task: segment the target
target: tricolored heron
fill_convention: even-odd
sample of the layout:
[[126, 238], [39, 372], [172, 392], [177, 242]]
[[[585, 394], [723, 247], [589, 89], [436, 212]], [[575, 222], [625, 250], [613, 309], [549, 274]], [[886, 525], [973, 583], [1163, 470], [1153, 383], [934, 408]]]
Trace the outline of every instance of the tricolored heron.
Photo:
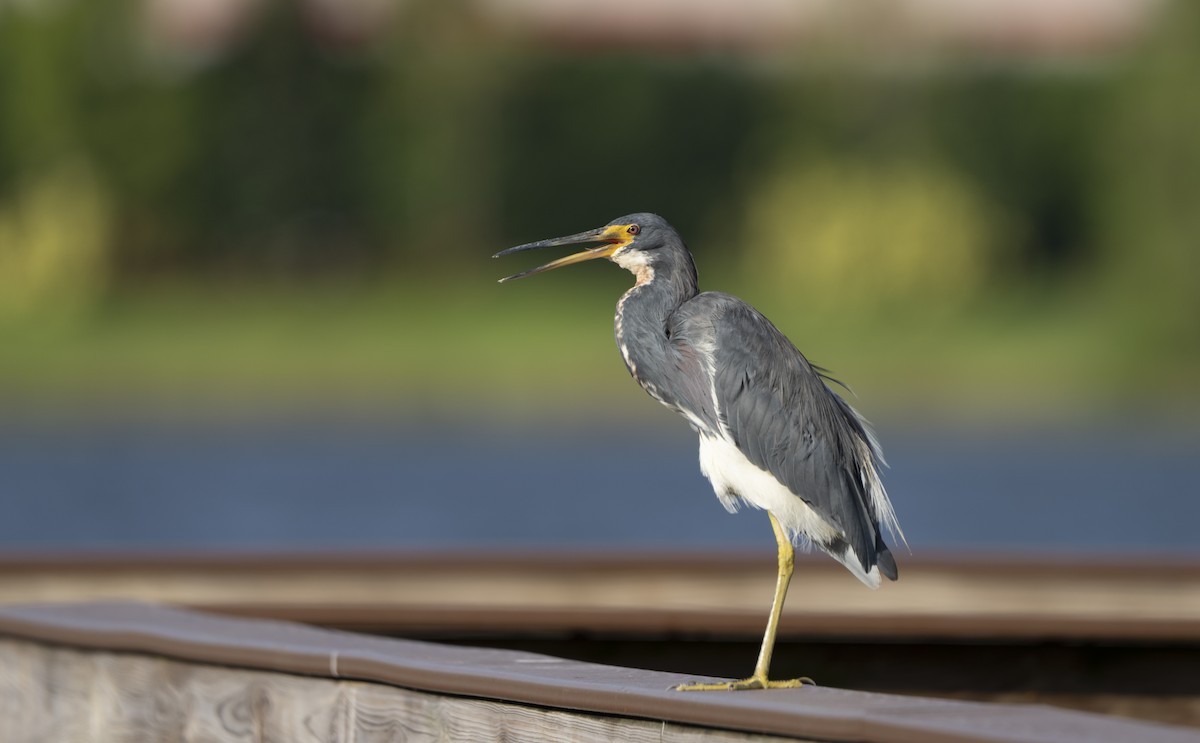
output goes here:
[[732, 690], [799, 686], [808, 679], [769, 681], [768, 673], [779, 620], [794, 565], [794, 543], [816, 545], [873, 589], [879, 586], [881, 576], [896, 580], [897, 566], [882, 536], [881, 523], [903, 538], [879, 474], [883, 460], [878, 442], [863, 418], [825, 383], [832, 380], [816, 367], [761, 313], [734, 296], [717, 292], [699, 293], [695, 262], [679, 234], [661, 217], [646, 212], [619, 217], [602, 228], [508, 248], [495, 256], [560, 245], [594, 243], [600, 245], [505, 278], [503, 282], [594, 259], [607, 258], [634, 274], [637, 282], [616, 303], [615, 339], [629, 372], [652, 397], [682, 415], [699, 435], [701, 468], [725, 508], [733, 513], [744, 503], [767, 511], [778, 545], [778, 575], [773, 602], [755, 670], [750, 678], [726, 683], [682, 685], [679, 690]]

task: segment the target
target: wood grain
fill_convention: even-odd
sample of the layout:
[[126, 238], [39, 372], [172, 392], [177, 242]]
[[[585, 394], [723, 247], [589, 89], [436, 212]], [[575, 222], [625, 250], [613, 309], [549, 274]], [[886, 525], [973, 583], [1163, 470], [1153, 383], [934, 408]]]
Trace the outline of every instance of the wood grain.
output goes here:
[[762, 743], [794, 739], [694, 727], [658, 721], [587, 714], [491, 701], [438, 695], [372, 683], [326, 679], [204, 665], [135, 654], [83, 651], [0, 637], [0, 739], [6, 743], [112, 743], [173, 742], [215, 743], [252, 741], [262, 743], [418, 743], [441, 741], [551, 741], [657, 743]]

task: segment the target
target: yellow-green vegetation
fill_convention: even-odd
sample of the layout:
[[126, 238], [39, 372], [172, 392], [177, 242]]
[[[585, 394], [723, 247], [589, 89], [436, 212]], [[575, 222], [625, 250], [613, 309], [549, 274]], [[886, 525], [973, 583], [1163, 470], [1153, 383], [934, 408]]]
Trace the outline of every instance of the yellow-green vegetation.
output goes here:
[[745, 248], [740, 255], [748, 272], [770, 265], [763, 277], [775, 291], [798, 293], [816, 311], [874, 312], [919, 304], [936, 309], [924, 300], [932, 294], [938, 295], [937, 311], [954, 311], [979, 294], [998, 269], [997, 249], [1010, 242], [1012, 231], [997, 208], [987, 202], [965, 178], [928, 158], [906, 162], [835, 160], [820, 156], [788, 165], [765, 177], [749, 191]]
[[[470, 281], [396, 283], [367, 290], [330, 287], [310, 291], [182, 287], [115, 300], [87, 320], [7, 323], [0, 328], [0, 386], [7, 403], [71, 407], [98, 403], [148, 409], [164, 406], [194, 410], [290, 407], [460, 415], [482, 408], [501, 415], [632, 414], [651, 411], [625, 373], [611, 338], [612, 307], [629, 278], [612, 266], [590, 266], [605, 278], [561, 275], [519, 286], [499, 286], [489, 276]], [[701, 276], [708, 287], [732, 290], [760, 307], [815, 361], [849, 382], [874, 414], [923, 408], [932, 416], [1054, 417], [1143, 406], [1151, 413], [1194, 411], [1200, 353], [1174, 357], [1152, 347], [1130, 354], [1131, 337], [1116, 334], [1107, 315], [1083, 304], [1043, 301], [995, 303], [960, 313], [893, 312], [885, 322], [851, 307], [816, 312], [799, 296], [788, 296], [715, 270]]]
[[110, 219], [103, 193], [88, 170], [78, 162], [51, 168], [30, 178], [31, 182], [18, 189], [16, 198], [7, 204], [0, 202], [0, 318], [45, 314], [73, 314], [86, 311], [105, 288], [108, 267], [105, 262]]
[[1200, 237], [1200, 4], [1171, 2], [1138, 44], [1081, 71], [1067, 66], [1050, 75], [1021, 62], [981, 64], [966, 51], [931, 52], [930, 64], [910, 73], [870, 66], [871, 55], [780, 54], [771, 65], [734, 51], [573, 48], [496, 24], [475, 4], [414, 0], [360, 41], [331, 46], [296, 3], [266, 2], [237, 32], [203, 47], [154, 27], [137, 1], [5, 4], [0, 12], [0, 401], [31, 404], [326, 405], [553, 411], [574, 407], [649, 409], [624, 374], [610, 339], [612, 307], [629, 277], [596, 266], [508, 288], [493, 281], [510, 270], [484, 257], [514, 243], [595, 227], [620, 214], [644, 210], [662, 213], [681, 231], [698, 258], [703, 286], [735, 292], [765, 311], [811, 358], [854, 384], [868, 410], [920, 408], [947, 414], [1043, 414], [1149, 405], [1190, 414], [1200, 396]]

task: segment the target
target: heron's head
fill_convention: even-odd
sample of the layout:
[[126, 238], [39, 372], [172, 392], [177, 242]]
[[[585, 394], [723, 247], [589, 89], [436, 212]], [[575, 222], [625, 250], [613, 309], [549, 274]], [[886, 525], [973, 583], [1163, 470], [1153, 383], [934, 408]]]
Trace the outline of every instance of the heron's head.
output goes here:
[[525, 277], [573, 264], [600, 258], [607, 258], [638, 274], [643, 267], [652, 266], [656, 259], [680, 251], [687, 252], [679, 235], [665, 219], [652, 213], [636, 213], [617, 218], [603, 227], [567, 236], [542, 240], [503, 250], [493, 257], [499, 257], [517, 252], [561, 245], [599, 243], [595, 246], [537, 267], [503, 278], [501, 282]]

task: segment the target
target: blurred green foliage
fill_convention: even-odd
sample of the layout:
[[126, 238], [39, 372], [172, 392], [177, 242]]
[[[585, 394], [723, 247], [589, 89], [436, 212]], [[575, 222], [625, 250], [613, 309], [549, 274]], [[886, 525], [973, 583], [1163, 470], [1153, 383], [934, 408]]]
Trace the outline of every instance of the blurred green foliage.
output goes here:
[[[0, 383], [11, 389], [88, 387], [102, 367], [139, 390], [156, 380], [191, 379], [186, 364], [154, 363], [190, 333], [212, 340], [199, 354], [222, 386], [249, 379], [276, 388], [288, 377], [359, 379], [345, 368], [373, 367], [371, 388], [466, 385], [449, 367], [488, 356], [508, 390], [522, 390], [521, 358], [554, 347], [588, 360], [600, 340], [561, 326], [552, 338], [530, 330], [544, 319], [517, 300], [494, 301], [490, 279], [504, 271], [481, 259], [507, 244], [589, 228], [627, 211], [652, 210], [668, 216], [690, 242], [709, 288], [740, 289], [807, 348], [826, 350], [855, 367], [886, 351], [897, 396], [968, 377], [963, 399], [998, 386], [1019, 393], [1042, 381], [1051, 391], [1032, 400], [1062, 397], [1074, 385], [1135, 394], [1149, 381], [1173, 395], [1200, 389], [1200, 101], [1200, 8], [1178, 1], [1137, 49], [1090, 71], [1037, 73], [1022, 68], [954, 62], [912, 74], [796, 57], [767, 64], [726, 51], [639, 52], [553, 46], [492, 27], [463, 3], [412, 2], [369, 41], [349, 46], [320, 36], [295, 3], [268, 3], [254, 23], [218, 54], [189, 54], [153, 38], [138, 1], [0, 4], [0, 335]], [[561, 278], [577, 300], [601, 303], [604, 320], [623, 279]], [[488, 328], [517, 328], [532, 341], [490, 342]], [[47, 317], [74, 323], [43, 337]], [[239, 308], [211, 324], [213, 303]], [[356, 337], [333, 364], [328, 347]], [[581, 362], [567, 362], [564, 375], [593, 372]], [[143, 322], [129, 307], [176, 322]], [[396, 345], [391, 363], [370, 348]], [[853, 371], [886, 385], [887, 372]], [[262, 374], [246, 371], [261, 354]]]
[[848, 305], [859, 312], [908, 306], [936, 295], [940, 311], [954, 312], [986, 285], [998, 260], [993, 255], [1001, 245], [1004, 225], [970, 183], [951, 170], [925, 159], [907, 163], [833, 161], [823, 162], [810, 159], [770, 175], [755, 192], [747, 207], [745, 271], [766, 265], [774, 269], [766, 278], [777, 292], [795, 291], [814, 311], [833, 312]]
[[103, 192], [85, 164], [63, 162], [43, 172], [30, 174], [15, 190], [15, 197], [0, 212], [0, 316], [18, 317], [33, 314], [70, 315], [90, 309], [107, 277], [106, 249], [109, 238], [109, 209]]
[[1174, 2], [1157, 35], [1147, 41], [1114, 75], [1110, 100], [1101, 113], [1106, 121], [1096, 153], [1097, 184], [1092, 205], [1100, 260], [1096, 266], [1105, 301], [1119, 313], [1123, 327], [1141, 350], [1194, 359], [1200, 352], [1200, 104], [1196, 81], [1200, 71], [1200, 4]]

